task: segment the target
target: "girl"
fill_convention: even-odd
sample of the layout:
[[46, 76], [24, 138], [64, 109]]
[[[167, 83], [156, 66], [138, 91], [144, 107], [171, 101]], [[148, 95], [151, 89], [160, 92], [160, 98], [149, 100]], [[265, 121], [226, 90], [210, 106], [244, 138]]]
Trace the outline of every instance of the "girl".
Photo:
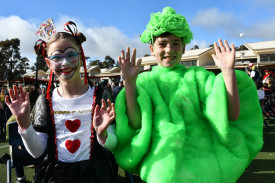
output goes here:
[[[110, 182], [115, 182], [114, 175], [112, 171], [110, 160], [110, 153], [104, 147], [111, 151], [116, 145], [116, 136], [114, 132], [114, 125], [108, 125], [114, 120], [115, 116], [114, 106], [108, 98], [101, 99], [102, 91], [97, 93], [97, 88], [86, 85], [87, 81], [87, 73], [85, 65], [85, 57], [81, 45], [86, 39], [82, 33], [77, 33], [76, 25], [72, 22], [65, 24], [71, 33], [63, 32], [59, 32], [53, 35], [47, 43], [40, 40], [36, 43], [35, 48], [37, 54], [43, 54], [46, 62], [51, 71], [47, 93], [42, 93], [38, 99], [31, 115], [30, 110], [29, 94], [23, 92], [22, 86], [16, 87], [9, 91], [11, 102], [7, 96], [5, 100], [17, 120], [19, 127], [19, 132], [28, 151], [35, 159], [45, 154], [45, 159], [36, 169], [36, 174], [34, 182], [87, 182], [91, 183]], [[58, 78], [61, 85], [57, 88], [52, 89], [51, 85], [53, 72]], [[85, 74], [85, 83], [81, 80], [80, 73], [81, 62], [84, 64]], [[73, 26], [75, 32], [72, 31], [71, 26]]]

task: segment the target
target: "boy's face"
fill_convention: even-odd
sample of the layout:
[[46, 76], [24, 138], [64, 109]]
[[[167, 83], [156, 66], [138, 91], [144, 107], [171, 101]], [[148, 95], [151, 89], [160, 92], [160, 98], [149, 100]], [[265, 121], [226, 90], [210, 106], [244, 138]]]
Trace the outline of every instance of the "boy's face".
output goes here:
[[169, 35], [168, 37], [157, 37], [153, 45], [150, 45], [150, 47], [151, 55], [156, 57], [158, 64], [164, 67], [172, 67], [176, 65], [180, 62], [182, 55], [185, 51], [185, 46], [182, 42], [182, 39], [173, 35]]

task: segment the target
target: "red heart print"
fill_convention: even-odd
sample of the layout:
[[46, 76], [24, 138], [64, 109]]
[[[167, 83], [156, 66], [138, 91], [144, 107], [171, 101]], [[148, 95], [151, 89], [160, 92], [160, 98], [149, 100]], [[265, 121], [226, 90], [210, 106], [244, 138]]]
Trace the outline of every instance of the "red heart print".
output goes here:
[[73, 154], [77, 151], [80, 146], [81, 143], [79, 139], [74, 140], [73, 141], [71, 140], [66, 140], [65, 145], [68, 150], [69, 151]]
[[74, 119], [76, 120], [71, 121], [73, 120], [67, 120], [65, 121], [65, 125], [69, 131], [73, 132], [72, 133], [76, 132], [79, 128], [81, 124], [81, 121], [78, 119]]

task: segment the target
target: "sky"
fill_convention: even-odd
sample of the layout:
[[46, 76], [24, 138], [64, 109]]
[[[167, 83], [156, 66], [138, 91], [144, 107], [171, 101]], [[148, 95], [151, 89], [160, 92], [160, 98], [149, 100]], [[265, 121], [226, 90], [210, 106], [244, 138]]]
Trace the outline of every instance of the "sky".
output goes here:
[[122, 50], [129, 46], [137, 49], [137, 57], [141, 57], [149, 53], [149, 45], [140, 42], [139, 37], [145, 29], [148, 22], [149, 22], [151, 13], [161, 12], [164, 7], [169, 6], [175, 9], [175, 12], [185, 16], [192, 32], [194, 33], [194, 37], [190, 44], [186, 46], [186, 51], [197, 45], [201, 48], [208, 47], [220, 38], [228, 40], [229, 43], [234, 43], [236, 47], [249, 42], [254, 42], [275, 40], [275, 0], [231, 0], [227, 1], [217, 0], [147, 0], [104, 0], [100, 1], [94, 0], [58, 0], [37, 1], [31, 0], [0, 0], [0, 42], [7, 39], [18, 38], [21, 40], [20, 45], [21, 57], [27, 57], [30, 61], [32, 66], [36, 58], [33, 47], [38, 38], [34, 33], [40, 23], [52, 17], [58, 31], [64, 31], [63, 26], [68, 21], [74, 21], [77, 25], [78, 31], [83, 33], [88, 40], [82, 44], [86, 56], [89, 56], [92, 60], [96, 59], [103, 60], [108, 55], [116, 60]]

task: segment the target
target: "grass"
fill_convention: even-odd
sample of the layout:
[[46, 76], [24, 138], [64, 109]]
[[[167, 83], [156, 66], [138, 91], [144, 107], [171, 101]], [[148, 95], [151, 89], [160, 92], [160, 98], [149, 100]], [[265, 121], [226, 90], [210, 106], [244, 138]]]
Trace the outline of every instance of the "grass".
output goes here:
[[[264, 138], [264, 145], [262, 149], [251, 163], [244, 173], [239, 179], [237, 183], [275, 183], [275, 120], [273, 120], [268, 122], [270, 128], [268, 129], [264, 126], [263, 136]], [[8, 143], [6, 142], [4, 134], [0, 136], [0, 157], [5, 153], [9, 153]], [[6, 175], [6, 164], [0, 164], [0, 183], [5, 182], [7, 178]], [[118, 183], [128, 183], [128, 179], [126, 177], [125, 172], [121, 169], [119, 169], [118, 176]], [[34, 168], [25, 167], [24, 170], [27, 177], [27, 180], [31, 182], [33, 179], [34, 172]], [[12, 182], [14, 183], [16, 181], [16, 177], [14, 169], [12, 169]], [[135, 183], [143, 183], [138, 176], [134, 176]]]
[[[9, 154], [9, 148], [8, 143], [5, 138], [5, 134], [2, 134], [0, 137], [0, 156], [1, 156], [5, 153]], [[6, 182], [7, 178], [7, 168], [6, 164], [4, 164], [0, 163], [0, 183], [2, 183]], [[24, 172], [26, 176], [27, 180], [27, 182], [33, 182], [34, 168], [24, 167]], [[118, 178], [118, 182], [121, 183], [128, 183], [128, 179], [126, 176], [125, 171], [120, 168], [119, 167]], [[14, 168], [12, 168], [12, 176], [11, 181], [12, 183], [16, 182], [16, 176]], [[139, 177], [134, 175], [133, 177], [135, 181], [135, 183], [142, 183], [142, 182]]]

